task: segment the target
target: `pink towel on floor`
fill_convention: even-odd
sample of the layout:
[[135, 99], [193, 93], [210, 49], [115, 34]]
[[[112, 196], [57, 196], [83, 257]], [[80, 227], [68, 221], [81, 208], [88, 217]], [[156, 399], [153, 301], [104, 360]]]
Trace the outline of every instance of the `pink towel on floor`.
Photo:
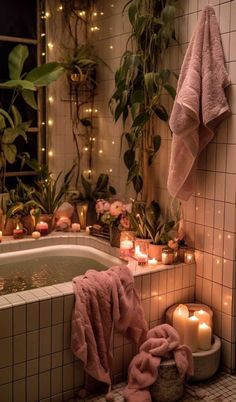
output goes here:
[[127, 402], [151, 402], [151, 396], [149, 390], [149, 386], [153, 384], [158, 378], [158, 371], [162, 358], [169, 359], [174, 357], [180, 377], [184, 379], [185, 375], [193, 375], [193, 360], [191, 350], [185, 345], [180, 345], [179, 335], [174, 328], [167, 324], [163, 324], [148, 331], [147, 335], [147, 339], [139, 349], [140, 353], [134, 357], [129, 367], [128, 384], [124, 391], [124, 397]]
[[187, 201], [195, 189], [195, 182], [197, 159], [200, 153], [211, 140], [214, 136], [214, 132], [219, 123], [230, 115], [230, 109], [225, 94], [225, 89], [230, 83], [228, 75], [224, 63], [224, 57], [219, 28], [214, 10], [211, 6], [207, 6], [203, 11], [199, 19], [185, 56], [182, 66], [178, 82], [176, 97], [170, 118], [170, 127], [173, 133], [169, 173], [167, 185], [169, 193], [173, 196]]
[[[113, 328], [132, 339], [135, 343], [140, 344], [146, 339], [147, 325], [141, 305], [140, 300], [134, 287], [134, 279], [132, 274], [127, 266], [117, 266], [106, 271], [100, 272], [92, 270], [87, 271], [85, 275], [77, 277], [73, 279], [73, 284], [75, 296], [75, 305], [72, 318], [72, 351], [84, 364], [85, 372], [97, 380], [109, 385], [109, 391], [111, 387], [111, 379], [110, 374], [112, 359], [111, 343], [112, 343]], [[112, 396], [110, 394], [107, 399], [112, 400]]]

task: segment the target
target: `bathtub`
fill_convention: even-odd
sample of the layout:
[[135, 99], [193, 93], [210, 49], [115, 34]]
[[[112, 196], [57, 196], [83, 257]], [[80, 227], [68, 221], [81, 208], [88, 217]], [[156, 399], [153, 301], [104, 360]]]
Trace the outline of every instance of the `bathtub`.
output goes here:
[[[33, 289], [0, 296], [0, 402], [58, 402], [65, 401], [77, 396], [78, 390], [84, 382], [84, 375], [82, 365], [72, 354], [70, 350], [71, 322], [71, 315], [74, 303], [74, 297], [71, 280]], [[174, 303], [194, 301], [195, 274], [195, 265], [178, 264], [171, 266], [159, 266], [155, 269], [132, 267], [135, 277], [135, 285], [140, 295], [146, 318], [151, 327], [163, 321], [166, 309]], [[55, 253], [59, 256], [68, 255], [87, 255], [88, 251], [95, 259], [98, 258], [106, 267], [122, 263], [119, 259], [119, 250], [111, 247], [106, 241], [81, 234], [62, 234], [58, 233], [38, 240], [27, 239], [16, 241], [4, 241], [0, 246], [0, 272], [5, 263], [14, 263], [22, 260], [29, 261], [36, 255], [49, 257]], [[128, 366], [136, 350], [134, 345], [120, 335], [115, 332], [113, 343], [114, 364], [113, 369], [113, 382], [122, 381], [126, 376]]]

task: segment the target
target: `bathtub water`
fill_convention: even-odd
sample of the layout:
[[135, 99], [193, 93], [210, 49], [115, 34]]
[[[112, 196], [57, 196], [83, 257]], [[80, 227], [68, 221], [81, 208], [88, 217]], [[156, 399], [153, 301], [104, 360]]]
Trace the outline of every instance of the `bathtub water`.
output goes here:
[[89, 269], [94, 269], [100, 271], [121, 263], [120, 260], [105, 253], [87, 246], [61, 245], [60, 247], [56, 246], [44, 247], [37, 249], [14, 252], [7, 255], [0, 253], [0, 295], [4, 295], [21, 291], [70, 281], [73, 277], [84, 274]]

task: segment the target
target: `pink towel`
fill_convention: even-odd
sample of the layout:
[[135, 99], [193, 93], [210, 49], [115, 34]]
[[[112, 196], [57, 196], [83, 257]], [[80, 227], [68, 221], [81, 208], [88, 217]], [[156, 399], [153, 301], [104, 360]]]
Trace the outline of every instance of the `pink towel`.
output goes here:
[[129, 367], [128, 384], [124, 391], [124, 397], [127, 402], [151, 402], [151, 396], [149, 390], [149, 386], [153, 384], [157, 379], [158, 375], [158, 371], [162, 358], [169, 359], [174, 357], [180, 377], [184, 379], [185, 375], [193, 375], [193, 360], [191, 350], [185, 345], [180, 345], [179, 335], [174, 328], [167, 324], [163, 324], [152, 329], [147, 333], [147, 339], [139, 349], [140, 353], [134, 357]]
[[177, 93], [170, 118], [170, 127], [173, 133], [169, 173], [167, 185], [169, 193], [173, 196], [187, 201], [195, 189], [195, 182], [197, 159], [199, 154], [213, 138], [215, 130], [219, 123], [230, 115], [230, 109], [226, 98], [224, 89], [230, 84], [229, 78], [224, 63], [224, 57], [219, 28], [213, 7], [207, 6], [203, 11], [199, 19], [185, 56], [181, 70], [177, 88]]
[[[132, 274], [127, 266], [117, 266], [106, 271], [100, 272], [89, 270], [84, 276], [80, 276], [73, 279], [73, 285], [76, 300], [72, 318], [72, 351], [84, 364], [85, 372], [95, 379], [108, 385], [111, 390], [111, 379], [110, 374], [112, 359], [111, 345], [113, 332], [114, 328], [132, 339], [135, 343], [140, 344], [146, 339], [147, 325], [141, 305], [140, 300], [134, 287], [134, 279]], [[112, 395], [108, 394], [107, 399], [112, 401]]]

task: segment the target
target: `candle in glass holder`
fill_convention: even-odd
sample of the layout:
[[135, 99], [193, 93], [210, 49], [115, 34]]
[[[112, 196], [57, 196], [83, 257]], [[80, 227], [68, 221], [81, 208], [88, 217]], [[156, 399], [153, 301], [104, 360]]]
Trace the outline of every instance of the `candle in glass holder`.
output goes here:
[[198, 348], [198, 336], [199, 320], [196, 316], [186, 317], [184, 328], [184, 344], [186, 344], [191, 349], [192, 353], [196, 352]]
[[201, 323], [199, 324], [198, 333], [198, 347], [202, 350], [208, 350], [211, 348], [212, 330], [210, 326], [205, 323]]
[[13, 238], [16, 239], [22, 239], [24, 236], [24, 231], [20, 226], [18, 223], [15, 229], [13, 229]]
[[35, 239], [39, 239], [40, 237], [41, 236], [39, 231], [36, 231], [32, 232], [32, 238]]
[[162, 263], [165, 265], [170, 265], [174, 263], [174, 250], [170, 248], [167, 247], [162, 250]]
[[135, 258], [137, 259], [138, 263], [138, 265], [146, 265], [148, 261], [148, 244], [145, 240], [141, 239], [136, 239], [135, 242]]
[[158, 262], [153, 256], [153, 258], [148, 260], [148, 265], [155, 266], [156, 266]]
[[40, 221], [36, 226], [36, 231], [39, 231], [42, 237], [43, 236], [44, 236], [48, 234], [48, 224], [46, 222]]
[[180, 341], [183, 345], [184, 341], [184, 331], [186, 318], [190, 317], [189, 316], [189, 311], [186, 305], [181, 304], [174, 310], [173, 317], [173, 327], [175, 328], [178, 333], [180, 338]]
[[135, 236], [133, 232], [123, 230], [125, 231], [121, 231], [120, 238], [120, 257], [123, 258], [127, 257], [132, 256], [133, 253]]
[[184, 253], [184, 262], [187, 264], [193, 264], [195, 261], [195, 257], [194, 250], [192, 249], [187, 249]]
[[80, 224], [78, 223], [72, 223], [71, 227], [71, 231], [74, 232], [80, 232]]

